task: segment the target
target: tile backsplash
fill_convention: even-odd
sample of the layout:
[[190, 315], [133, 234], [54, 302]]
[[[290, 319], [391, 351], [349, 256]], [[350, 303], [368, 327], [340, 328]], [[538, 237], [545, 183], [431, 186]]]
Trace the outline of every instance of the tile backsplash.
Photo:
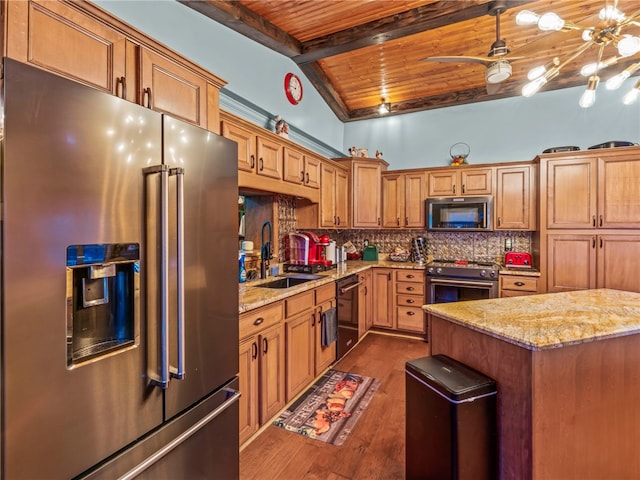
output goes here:
[[[377, 247], [380, 254], [388, 254], [393, 252], [396, 247], [400, 247], [410, 250], [412, 238], [425, 237], [427, 246], [427, 254], [439, 259], [460, 259], [482, 261], [493, 261], [497, 258], [503, 258], [505, 251], [505, 241], [510, 238], [512, 245], [511, 251], [531, 252], [532, 232], [518, 231], [470, 232], [466, 233], [450, 232], [428, 232], [424, 230], [392, 230], [388, 229], [380, 230], [317, 230], [317, 232], [327, 233], [339, 246], [350, 240], [360, 252], [364, 247], [365, 240]], [[296, 231], [295, 201], [291, 196], [278, 195], [279, 235], [281, 246], [290, 232]], [[280, 259], [281, 262], [286, 261], [285, 257]]]

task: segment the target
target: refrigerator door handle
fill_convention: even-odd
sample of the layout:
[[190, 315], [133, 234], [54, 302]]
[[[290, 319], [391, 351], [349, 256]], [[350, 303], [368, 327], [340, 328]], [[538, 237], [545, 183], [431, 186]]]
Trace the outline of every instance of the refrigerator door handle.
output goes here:
[[177, 237], [177, 343], [177, 367], [170, 367], [171, 377], [178, 379], [184, 379], [185, 373], [185, 314], [184, 295], [185, 291], [184, 286], [184, 168], [172, 168], [169, 175], [176, 176], [176, 183]]
[[168, 186], [169, 168], [165, 165], [158, 165], [143, 169], [145, 174], [160, 174], [160, 243], [159, 288], [160, 296], [159, 305], [160, 309], [159, 320], [159, 336], [160, 348], [158, 361], [159, 365], [159, 375], [150, 377], [151, 384], [166, 390], [169, 383], [169, 338], [168, 334], [169, 326], [169, 310], [168, 306], [169, 292], [168, 272], [169, 262], [169, 254], [168, 247], [169, 243], [168, 226], [169, 209], [168, 202]]
[[132, 480], [154, 464], [160, 460], [213, 420], [239, 400], [242, 392], [229, 388], [222, 388], [230, 396], [219, 406], [192, 426], [163, 447], [152, 454], [139, 464], [118, 478], [118, 480]]

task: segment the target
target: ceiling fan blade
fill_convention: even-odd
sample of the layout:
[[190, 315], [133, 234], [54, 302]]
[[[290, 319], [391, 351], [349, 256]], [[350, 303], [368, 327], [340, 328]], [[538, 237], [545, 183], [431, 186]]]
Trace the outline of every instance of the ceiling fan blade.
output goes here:
[[486, 86], [486, 91], [488, 95], [493, 95], [498, 93], [502, 86], [503, 82], [497, 83], [488, 83], [487, 81]]
[[422, 61], [432, 62], [453, 63], [478, 63], [488, 65], [497, 60], [490, 58], [467, 56], [437, 56], [435, 57], [428, 57], [421, 60]]

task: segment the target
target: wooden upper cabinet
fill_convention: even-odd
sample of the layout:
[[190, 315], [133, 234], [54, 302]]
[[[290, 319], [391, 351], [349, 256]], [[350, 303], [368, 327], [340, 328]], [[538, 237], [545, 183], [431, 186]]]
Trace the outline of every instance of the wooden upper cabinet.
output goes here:
[[536, 185], [535, 181], [536, 173], [534, 164], [509, 167], [496, 167], [496, 183], [497, 187], [494, 204], [495, 214], [495, 224], [497, 230], [536, 230]]
[[598, 156], [551, 159], [546, 161], [547, 227], [551, 229], [610, 228], [640, 228], [640, 155], [627, 153], [618, 155], [609, 152]]
[[640, 228], [640, 152], [635, 154], [621, 156], [616, 158], [598, 158], [598, 228]]
[[428, 177], [428, 197], [445, 197], [473, 195], [491, 195], [493, 187], [493, 177], [491, 168], [476, 168], [454, 167], [452, 168], [429, 172]]
[[238, 166], [239, 170], [250, 172], [254, 171], [256, 167], [256, 134], [251, 130], [227, 121], [222, 121], [222, 135], [238, 144]]
[[425, 224], [426, 172], [397, 173], [385, 172], [382, 175], [382, 197], [383, 201], [382, 216], [382, 226], [386, 228], [423, 228]]
[[[6, 1], [7, 17], [5, 21], [6, 51], [8, 56], [17, 60], [88, 85], [94, 88], [124, 97], [123, 90], [126, 72], [126, 39], [125, 35], [99, 21], [88, 16], [68, 5], [57, 1], [33, 1]], [[135, 89], [135, 78], [130, 81], [132, 93]]]
[[380, 228], [382, 223], [382, 200], [381, 173], [387, 169], [388, 163], [382, 159], [359, 158], [339, 158], [335, 161], [349, 168], [351, 186], [350, 219], [352, 228]]
[[594, 158], [573, 158], [571, 159], [559, 159], [549, 160], [546, 164], [546, 175], [547, 227], [551, 229], [569, 229], [592, 228], [596, 227], [597, 207], [597, 175], [596, 170], [597, 164]]
[[321, 228], [349, 228], [348, 207], [348, 173], [344, 170], [327, 162], [321, 163], [320, 198], [320, 203], [319, 222]]
[[312, 188], [320, 188], [320, 168], [321, 160], [314, 156], [305, 154], [299, 150], [291, 147], [285, 146], [283, 152], [283, 177], [284, 181], [303, 185]]
[[206, 128], [207, 124], [207, 82], [205, 78], [172, 61], [145, 48], [141, 48], [140, 56], [141, 60], [141, 73], [139, 95], [140, 103], [149, 108]]
[[257, 135], [256, 160], [256, 173], [259, 175], [276, 179], [282, 180], [283, 176], [282, 172], [283, 166], [283, 162], [282, 157], [283, 153], [283, 149], [281, 144], [268, 138]]

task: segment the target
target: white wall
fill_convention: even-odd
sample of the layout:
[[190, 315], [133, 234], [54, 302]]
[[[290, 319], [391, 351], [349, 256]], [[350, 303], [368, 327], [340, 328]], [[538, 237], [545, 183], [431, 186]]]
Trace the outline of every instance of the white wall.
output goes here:
[[[620, 90], [610, 93], [600, 84], [596, 104], [589, 109], [581, 109], [577, 104], [584, 87], [539, 93], [531, 98], [518, 97], [402, 115], [342, 124], [292, 61], [211, 20], [174, 0], [96, 0], [97, 4], [229, 82], [223, 93], [227, 90], [274, 115], [280, 114], [289, 124], [333, 148], [345, 152], [352, 146], [368, 148], [371, 157], [378, 148], [392, 169], [448, 165], [450, 147], [457, 142], [467, 142], [471, 150], [468, 160], [471, 164], [528, 160], [549, 147], [574, 145], [584, 149], [592, 145], [612, 140], [626, 140], [640, 143], [640, 103], [630, 107], [622, 105], [621, 98], [637, 79], [628, 79]], [[304, 80], [304, 99], [298, 106], [289, 105], [284, 95], [283, 77], [289, 71], [296, 73]]]

